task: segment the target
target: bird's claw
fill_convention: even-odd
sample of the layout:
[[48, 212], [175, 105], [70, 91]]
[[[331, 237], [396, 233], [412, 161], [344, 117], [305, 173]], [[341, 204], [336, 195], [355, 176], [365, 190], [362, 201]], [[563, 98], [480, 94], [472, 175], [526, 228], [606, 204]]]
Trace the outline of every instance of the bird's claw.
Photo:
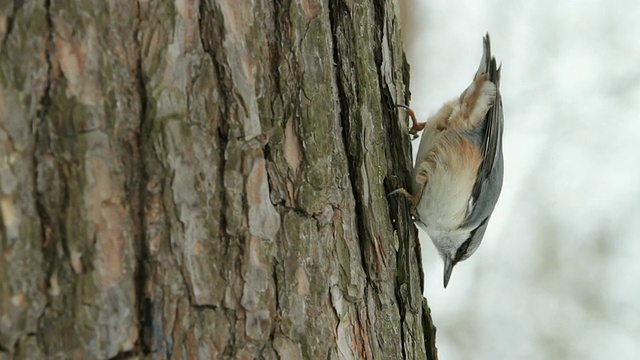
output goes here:
[[417, 118], [414, 111], [409, 107], [405, 105], [401, 104], [396, 104], [396, 107], [398, 107], [402, 108], [406, 110], [407, 114], [411, 119], [412, 121], [412, 126], [408, 133], [413, 136], [414, 140], [417, 136], [418, 132], [423, 130], [426, 124], [426, 122], [418, 122]]
[[417, 218], [416, 205], [416, 201], [417, 197], [408, 192], [405, 188], [399, 188], [389, 193], [387, 196], [391, 196], [396, 194], [400, 194], [402, 195], [410, 201], [411, 205], [411, 215], [415, 218]]

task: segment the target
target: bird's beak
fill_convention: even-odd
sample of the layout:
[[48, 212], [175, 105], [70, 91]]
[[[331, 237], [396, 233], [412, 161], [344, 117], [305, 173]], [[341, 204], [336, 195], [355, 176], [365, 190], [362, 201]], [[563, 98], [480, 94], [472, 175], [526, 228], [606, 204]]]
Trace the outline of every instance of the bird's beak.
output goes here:
[[443, 272], [444, 278], [444, 288], [446, 288], [450, 279], [452, 273], [453, 267], [453, 263], [451, 259], [445, 256], [444, 261], [444, 274]]

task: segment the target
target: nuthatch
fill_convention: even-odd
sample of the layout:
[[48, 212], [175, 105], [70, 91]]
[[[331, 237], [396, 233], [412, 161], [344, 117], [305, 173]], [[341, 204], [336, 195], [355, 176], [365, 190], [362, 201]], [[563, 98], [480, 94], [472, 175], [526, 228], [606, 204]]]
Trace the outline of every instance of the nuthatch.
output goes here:
[[446, 103], [424, 123], [419, 123], [411, 109], [403, 105], [396, 105], [406, 109], [413, 122], [412, 135], [424, 128], [412, 177], [412, 194], [403, 188], [390, 193], [402, 193], [411, 200], [411, 207], [416, 223], [428, 233], [444, 262], [444, 288], [448, 284], [453, 268], [457, 263], [470, 257], [478, 248], [483, 238], [487, 225], [500, 194], [503, 180], [503, 156], [502, 152], [503, 110], [499, 87], [501, 67], [497, 67], [495, 58], [491, 56], [489, 33], [484, 37], [484, 49], [481, 62], [472, 82], [460, 96]]

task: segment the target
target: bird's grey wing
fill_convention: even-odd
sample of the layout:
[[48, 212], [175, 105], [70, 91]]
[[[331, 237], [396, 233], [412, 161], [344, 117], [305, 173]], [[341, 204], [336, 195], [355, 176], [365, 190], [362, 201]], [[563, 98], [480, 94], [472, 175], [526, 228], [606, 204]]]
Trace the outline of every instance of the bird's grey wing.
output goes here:
[[501, 68], [497, 67], [495, 58], [490, 56], [490, 44], [488, 34], [485, 38], [485, 55], [482, 61], [487, 61], [486, 68], [489, 75], [489, 80], [496, 85], [496, 95], [493, 104], [478, 127], [482, 134], [481, 140], [482, 160], [477, 173], [477, 178], [472, 191], [472, 198], [473, 210], [467, 217], [465, 223], [474, 227], [490, 215], [494, 208], [501, 190], [503, 173], [502, 158], [503, 109], [500, 88], [500, 80]]

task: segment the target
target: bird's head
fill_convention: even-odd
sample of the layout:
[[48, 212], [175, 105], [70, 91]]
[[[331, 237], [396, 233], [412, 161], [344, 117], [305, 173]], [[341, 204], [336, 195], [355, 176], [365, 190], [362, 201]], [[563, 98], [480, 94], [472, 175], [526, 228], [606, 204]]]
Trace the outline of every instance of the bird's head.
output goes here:
[[488, 217], [474, 228], [470, 229], [459, 229], [451, 231], [435, 231], [431, 229], [426, 229], [429, 235], [444, 263], [443, 282], [446, 289], [451, 276], [453, 268], [458, 262], [465, 260], [471, 256], [479, 247], [485, 233], [488, 222]]

